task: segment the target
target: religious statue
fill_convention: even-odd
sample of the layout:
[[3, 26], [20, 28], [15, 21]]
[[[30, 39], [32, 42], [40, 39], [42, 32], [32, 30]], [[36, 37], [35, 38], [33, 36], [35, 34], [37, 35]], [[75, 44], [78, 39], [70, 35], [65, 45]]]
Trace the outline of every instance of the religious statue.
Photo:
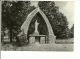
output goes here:
[[38, 33], [38, 26], [39, 24], [36, 19], [35, 26], [35, 33]]

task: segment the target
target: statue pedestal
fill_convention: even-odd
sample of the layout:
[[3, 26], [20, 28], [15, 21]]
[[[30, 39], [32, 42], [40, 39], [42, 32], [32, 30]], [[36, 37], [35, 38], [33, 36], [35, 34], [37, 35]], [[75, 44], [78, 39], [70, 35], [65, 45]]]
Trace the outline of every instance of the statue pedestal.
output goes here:
[[30, 37], [29, 40], [29, 44], [34, 44], [35, 42], [35, 37]]
[[46, 40], [45, 36], [44, 36], [40, 38], [40, 42], [41, 44], [45, 44], [46, 42], [45, 38]]

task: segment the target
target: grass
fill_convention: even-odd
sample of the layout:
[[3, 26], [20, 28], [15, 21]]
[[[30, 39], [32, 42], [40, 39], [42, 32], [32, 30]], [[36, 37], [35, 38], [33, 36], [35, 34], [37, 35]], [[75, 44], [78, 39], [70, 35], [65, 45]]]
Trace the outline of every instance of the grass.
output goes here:
[[20, 47], [14, 46], [11, 44], [5, 44], [3, 47], [2, 45], [2, 49], [1, 47], [2, 51], [73, 51], [73, 44], [38, 44], [28, 45]]
[[68, 39], [59, 39], [55, 40], [55, 43], [58, 44], [73, 44], [74, 43], [74, 39], [72, 38]]
[[[73, 43], [70, 43], [70, 42], [73, 42], [73, 39], [72, 40], [67, 40], [67, 41], [66, 40], [57, 40], [55, 44], [32, 44], [31, 46], [29, 43], [28, 45], [22, 46], [21, 47], [18, 47], [15, 42], [14, 43], [9, 43], [8, 41], [7, 43], [1, 45], [2, 46], [1, 49], [2, 51], [73, 51], [74, 48], [74, 44]], [[69, 42], [68, 42], [69, 41]]]
[[24, 51], [73, 51], [73, 44], [40, 44], [38, 45], [33, 45], [29, 46], [25, 47], [27, 46], [23, 47], [19, 47], [18, 50], [21, 51], [21, 50]]

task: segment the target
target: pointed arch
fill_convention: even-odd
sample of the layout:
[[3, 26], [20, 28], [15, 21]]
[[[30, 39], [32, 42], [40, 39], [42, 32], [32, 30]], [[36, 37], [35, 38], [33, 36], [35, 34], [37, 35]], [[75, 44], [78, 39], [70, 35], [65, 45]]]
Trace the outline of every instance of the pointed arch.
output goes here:
[[41, 9], [39, 8], [37, 8], [31, 12], [27, 17], [25, 21], [21, 27], [21, 31], [22, 29], [26, 35], [28, 33], [28, 29], [31, 21], [36, 14], [39, 13], [43, 18], [47, 26], [49, 34], [49, 39], [50, 43], [54, 41], [55, 37], [55, 36], [52, 29], [51, 25], [48, 19]]

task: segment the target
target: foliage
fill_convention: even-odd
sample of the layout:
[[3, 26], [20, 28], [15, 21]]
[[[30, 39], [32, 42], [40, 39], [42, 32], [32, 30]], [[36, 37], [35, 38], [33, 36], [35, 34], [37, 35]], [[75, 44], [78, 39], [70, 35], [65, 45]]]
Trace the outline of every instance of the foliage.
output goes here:
[[[2, 18], [1, 22], [2, 20], [1, 29], [1, 33], [2, 31], [1, 35], [3, 36], [3, 34], [5, 30], [6, 27], [9, 31], [10, 40], [12, 43], [12, 38], [16, 37], [19, 32], [20, 32], [20, 28], [23, 23], [26, 19], [26, 18], [31, 11], [35, 9], [35, 7], [33, 6], [31, 6], [30, 1], [3, 1], [2, 4]], [[70, 33], [71, 37], [73, 37], [73, 30], [74, 32], [73, 27], [69, 32], [68, 24], [66, 16], [63, 15], [65, 14], [63, 14], [59, 11], [59, 7], [55, 6], [55, 2], [53, 1], [39, 1], [38, 5], [39, 5], [40, 8], [45, 14], [49, 20], [53, 29], [53, 31], [56, 37], [57, 35], [57, 38], [68, 38]], [[34, 26], [33, 26], [36, 19], [38, 19], [38, 22], [42, 24], [40, 25], [39, 26], [39, 30], [40, 34], [48, 34], [46, 28], [47, 30], [47, 26], [45, 25], [45, 21], [42, 21], [41, 17], [38, 13], [33, 19], [31, 22], [30, 29], [29, 30], [29, 34], [34, 32]], [[24, 40], [25, 42], [25, 39]]]
[[74, 36], [74, 23], [70, 30], [70, 38], [73, 38]]
[[28, 41], [26, 40], [27, 38], [28, 37], [24, 34], [23, 34], [17, 39], [20, 39], [16, 42], [19, 44], [16, 45], [21, 46], [27, 45]]
[[5, 28], [8, 28], [9, 29], [9, 33], [11, 42], [12, 42], [12, 38], [16, 36], [17, 36], [18, 32], [19, 33], [21, 25], [22, 25], [26, 18], [29, 13], [34, 9], [36, 8], [34, 6], [30, 6], [30, 1], [25, 2], [23, 1], [15, 1], [17, 2], [13, 1], [3, 1], [2, 4], [2, 21], [1, 28], [2, 26], [2, 30], [3, 32]]
[[69, 31], [68, 24], [66, 16], [65, 16], [59, 11], [59, 7], [55, 6], [55, 2], [53, 1], [40, 1], [38, 5], [39, 5], [40, 8], [45, 14], [48, 18], [50, 22], [53, 29], [53, 31], [56, 37], [57, 35], [57, 38], [68, 38], [69, 37], [68, 33], [69, 35]]

